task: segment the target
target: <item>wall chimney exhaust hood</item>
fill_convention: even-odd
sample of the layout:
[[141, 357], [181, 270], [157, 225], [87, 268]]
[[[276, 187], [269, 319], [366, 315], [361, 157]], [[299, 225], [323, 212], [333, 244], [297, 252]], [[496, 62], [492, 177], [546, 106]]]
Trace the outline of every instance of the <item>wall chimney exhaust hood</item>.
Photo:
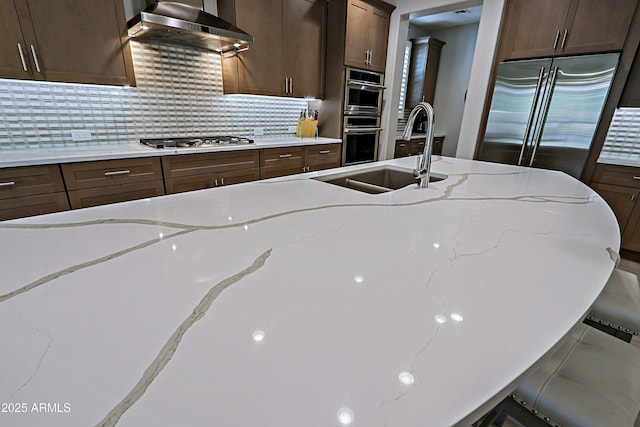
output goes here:
[[144, 42], [177, 44], [216, 52], [222, 54], [230, 52], [238, 52], [248, 49], [248, 45], [254, 41], [254, 37], [218, 17], [205, 12], [202, 0], [157, 0], [129, 21], [129, 36], [134, 40]]

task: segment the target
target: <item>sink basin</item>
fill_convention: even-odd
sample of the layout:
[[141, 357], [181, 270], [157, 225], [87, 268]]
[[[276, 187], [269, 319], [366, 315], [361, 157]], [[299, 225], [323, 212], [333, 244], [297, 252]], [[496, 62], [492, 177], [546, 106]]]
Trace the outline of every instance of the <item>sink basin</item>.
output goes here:
[[[389, 166], [381, 166], [361, 170], [339, 173], [317, 177], [313, 179], [347, 188], [353, 189], [371, 194], [377, 194], [391, 191], [417, 184], [417, 181], [413, 174], [413, 170]], [[430, 178], [430, 182], [440, 181], [448, 177], [442, 174], [432, 173]]]

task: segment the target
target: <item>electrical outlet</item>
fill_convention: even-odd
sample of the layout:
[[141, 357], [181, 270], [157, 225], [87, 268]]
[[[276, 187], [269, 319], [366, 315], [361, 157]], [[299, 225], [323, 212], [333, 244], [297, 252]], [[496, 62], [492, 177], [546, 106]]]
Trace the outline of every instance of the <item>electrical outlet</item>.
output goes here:
[[254, 128], [254, 136], [263, 136], [264, 134], [264, 128]]
[[289, 133], [293, 133], [297, 132], [297, 126], [290, 126], [288, 127], [288, 131]]
[[92, 139], [92, 135], [90, 130], [80, 129], [82, 130], [71, 130], [71, 133], [72, 141], [91, 141]]

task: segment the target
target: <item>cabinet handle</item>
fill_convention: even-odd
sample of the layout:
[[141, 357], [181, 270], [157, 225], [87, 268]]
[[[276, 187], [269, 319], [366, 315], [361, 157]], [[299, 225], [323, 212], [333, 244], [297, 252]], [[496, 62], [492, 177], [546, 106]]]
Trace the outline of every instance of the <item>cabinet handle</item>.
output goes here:
[[407, 145], [404, 143], [400, 144], [399, 143], [399, 147], [404, 147]]
[[372, 50], [369, 50], [369, 65], [373, 64], [372, 63]]
[[281, 158], [288, 158], [292, 156], [292, 154], [282, 154], [278, 156]]
[[553, 47], [554, 51], [557, 47], [559, 39], [560, 34], [560, 30], [557, 30], [554, 41]]
[[40, 73], [41, 71], [39, 65], [39, 64], [35, 50], [33, 45], [30, 45], [30, 47], [34, 60], [37, 72]]
[[20, 43], [17, 44], [17, 45], [21, 61], [24, 71], [28, 71], [27, 68], [24, 56]]
[[214, 180], [214, 184], [217, 188], [218, 184], [218, 180], [216, 177]]
[[225, 185], [224, 182], [224, 178], [221, 178], [221, 185]]
[[632, 194], [630, 200], [633, 201], [635, 200], [636, 196], [635, 194]]
[[565, 29], [561, 45], [561, 49], [564, 49], [568, 33], [568, 29]]
[[289, 93], [292, 94], [293, 92], [293, 82], [292, 78], [289, 78]]
[[114, 171], [106, 172], [105, 171], [104, 176], [112, 176], [129, 174], [130, 172], [130, 170], [121, 170], [119, 171]]
[[9, 182], [4, 182], [0, 183], [0, 187], [8, 187], [12, 186], [16, 184], [14, 181], [7, 181]]
[[318, 153], [320, 154], [328, 154], [332, 151], [330, 150], [323, 150]]

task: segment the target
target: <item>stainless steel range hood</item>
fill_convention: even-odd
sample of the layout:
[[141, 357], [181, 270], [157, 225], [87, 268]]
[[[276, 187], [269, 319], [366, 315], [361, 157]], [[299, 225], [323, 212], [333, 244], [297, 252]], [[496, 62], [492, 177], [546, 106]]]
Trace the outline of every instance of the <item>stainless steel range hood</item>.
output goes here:
[[144, 42], [165, 43], [176, 44], [223, 53], [245, 50], [255, 39], [250, 35], [218, 17], [203, 11], [203, 0], [157, 0], [157, 2], [149, 6], [128, 22], [129, 30], [129, 36], [134, 40]]

